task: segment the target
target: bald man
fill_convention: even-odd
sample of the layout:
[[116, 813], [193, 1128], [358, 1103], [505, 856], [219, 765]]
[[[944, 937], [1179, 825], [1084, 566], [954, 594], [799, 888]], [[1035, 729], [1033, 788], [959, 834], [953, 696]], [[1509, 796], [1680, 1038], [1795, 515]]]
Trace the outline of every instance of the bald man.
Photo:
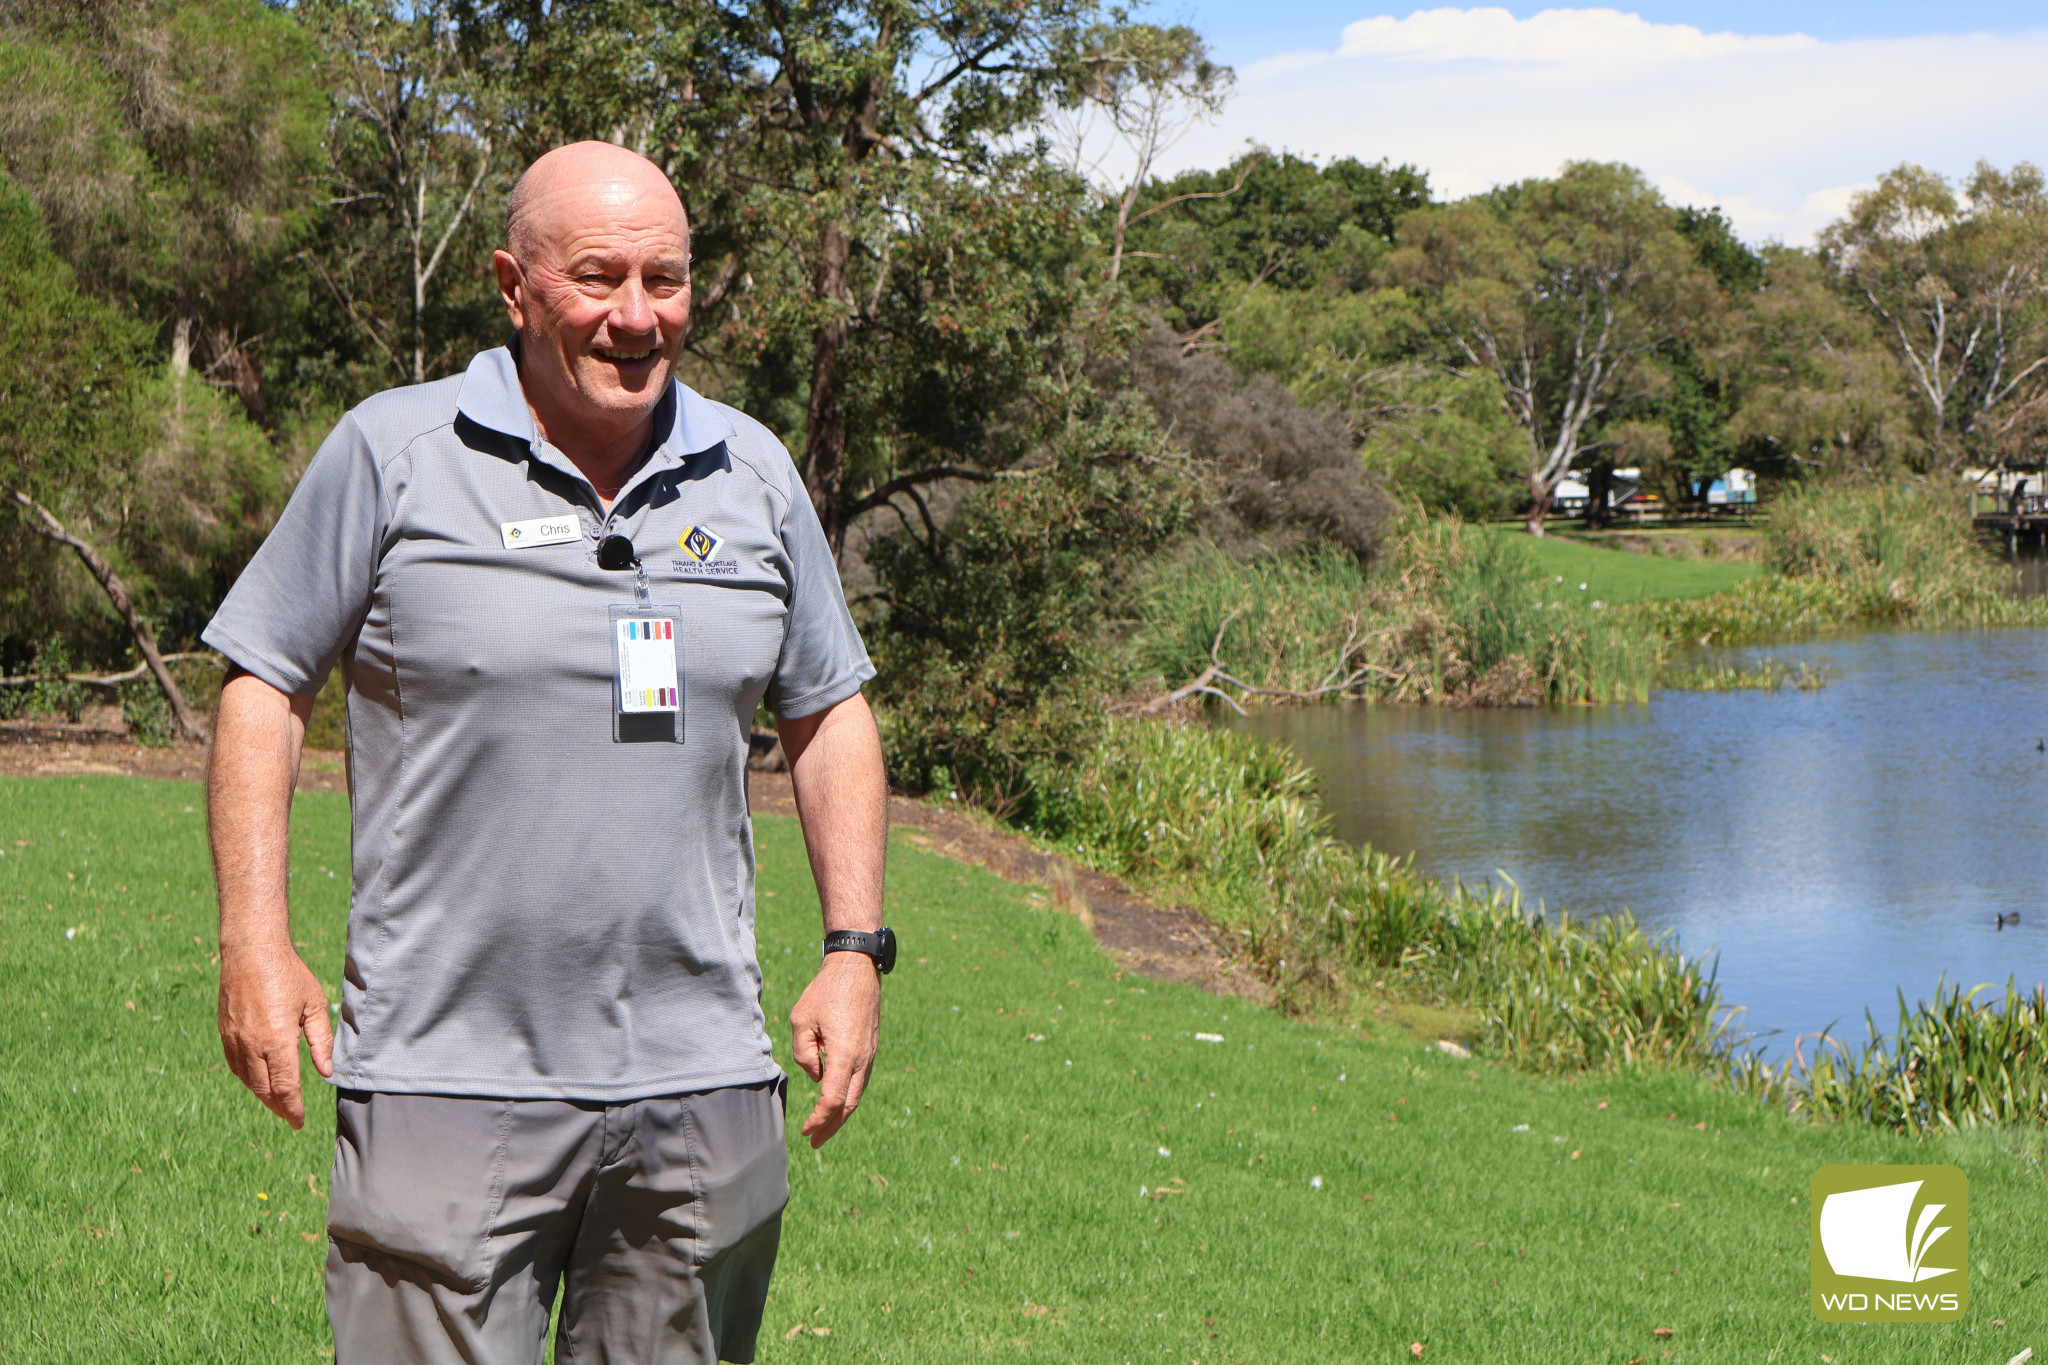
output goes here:
[[[550, 151], [520, 179], [495, 269], [515, 336], [452, 378], [377, 395], [342, 418], [204, 636], [232, 662], [216, 725], [208, 798], [221, 909], [220, 1029], [230, 1068], [293, 1128], [303, 1123], [299, 1039], [339, 1092], [325, 1282], [338, 1362], [540, 1362], [558, 1288], [557, 1359], [632, 1362], [751, 1361], [787, 1198], [783, 1075], [772, 1058], [761, 1005], [745, 763], [750, 722], [764, 699], [777, 717], [823, 909], [823, 965], [791, 1013], [794, 1058], [821, 1090], [801, 1132], [819, 1146], [854, 1112], [877, 1048], [881, 975], [893, 964], [894, 937], [881, 923], [886, 798], [879, 740], [859, 688], [874, 674], [845, 605], [831, 553], [787, 452], [763, 426], [674, 379], [690, 314], [688, 227], [678, 195], [655, 166], [607, 143]], [[338, 1013], [293, 946], [287, 909], [288, 813], [311, 701], [337, 662], [347, 683], [354, 885]]]

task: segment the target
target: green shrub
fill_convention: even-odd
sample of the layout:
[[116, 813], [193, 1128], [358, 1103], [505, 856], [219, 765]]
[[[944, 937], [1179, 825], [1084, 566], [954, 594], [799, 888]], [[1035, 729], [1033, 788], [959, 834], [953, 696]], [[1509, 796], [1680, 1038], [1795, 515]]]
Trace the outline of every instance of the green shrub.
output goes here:
[[[84, 708], [97, 703], [92, 688], [59, 678], [55, 680], [42, 680], [27, 685], [0, 688], [0, 718], [48, 718], [77, 723]], [[22, 675], [60, 675], [81, 671], [67, 641], [62, 636], [52, 636], [37, 647], [34, 657], [22, 671]]]

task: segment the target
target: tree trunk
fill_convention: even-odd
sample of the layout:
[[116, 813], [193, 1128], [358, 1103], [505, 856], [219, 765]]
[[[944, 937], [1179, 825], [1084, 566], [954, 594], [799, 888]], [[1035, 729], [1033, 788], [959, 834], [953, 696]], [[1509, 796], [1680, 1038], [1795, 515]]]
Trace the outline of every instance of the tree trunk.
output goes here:
[[101, 587], [129, 630], [149, 670], [164, 695], [184, 736], [201, 743], [209, 738], [205, 722], [187, 702], [161, 656], [149, 624], [141, 618], [126, 587], [111, 565], [87, 542], [69, 532], [48, 509], [19, 489], [8, 489], [13, 499], [35, 517], [30, 528], [47, 538], [72, 548]]
[[1549, 513], [1553, 497], [1553, 490], [1540, 471], [1532, 471], [1529, 477], [1530, 504], [1526, 514], [1525, 527], [1528, 534], [1539, 538], [1545, 535], [1545, 519]]
[[815, 296], [835, 311], [815, 329], [813, 341], [813, 368], [807, 412], [805, 483], [835, 557], [842, 548], [846, 529], [842, 517], [845, 464], [846, 429], [840, 402], [843, 385], [840, 370], [841, 353], [849, 332], [847, 270], [851, 238], [837, 223], [825, 227], [813, 282]]
[[1588, 497], [1585, 518], [1588, 527], [1592, 529], [1605, 529], [1612, 521], [1613, 511], [1611, 503], [1614, 467], [1612, 461], [1603, 459], [1595, 464], [1588, 476]]

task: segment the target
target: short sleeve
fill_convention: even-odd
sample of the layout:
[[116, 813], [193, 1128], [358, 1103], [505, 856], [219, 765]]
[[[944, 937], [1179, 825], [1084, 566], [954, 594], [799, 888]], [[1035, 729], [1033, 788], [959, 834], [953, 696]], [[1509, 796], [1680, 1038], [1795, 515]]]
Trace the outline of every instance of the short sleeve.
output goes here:
[[289, 695], [316, 693], [367, 614], [386, 521], [381, 471], [366, 435], [352, 413], [341, 421], [320, 448], [294, 490], [277, 523], [235, 583], [202, 635], [203, 641], [242, 668]]
[[768, 691], [767, 702], [778, 716], [792, 719], [817, 713], [855, 694], [875, 672], [846, 605], [834, 558], [815, 511], [803, 487], [793, 479], [779, 532], [792, 576], [785, 634], [775, 677]]

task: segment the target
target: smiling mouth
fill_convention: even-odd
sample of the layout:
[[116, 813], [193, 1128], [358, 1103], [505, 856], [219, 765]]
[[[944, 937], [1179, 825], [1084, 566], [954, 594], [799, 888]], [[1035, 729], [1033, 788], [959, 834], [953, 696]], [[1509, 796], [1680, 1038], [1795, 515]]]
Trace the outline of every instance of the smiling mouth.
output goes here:
[[654, 357], [658, 353], [653, 347], [633, 349], [621, 348], [593, 348], [593, 354], [599, 358], [623, 364], [630, 364], [644, 362]]

